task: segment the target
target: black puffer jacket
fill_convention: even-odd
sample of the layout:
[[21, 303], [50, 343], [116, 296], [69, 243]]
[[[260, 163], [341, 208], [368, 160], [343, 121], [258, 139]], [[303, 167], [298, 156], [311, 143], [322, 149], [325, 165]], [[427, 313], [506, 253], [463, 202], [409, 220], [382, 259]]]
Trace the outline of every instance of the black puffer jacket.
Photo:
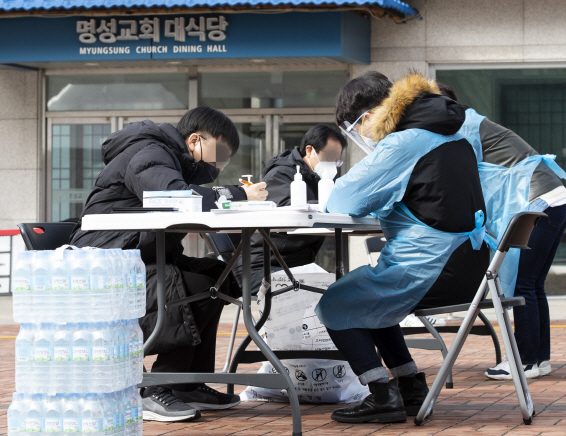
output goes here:
[[[179, 190], [193, 189], [203, 196], [203, 210], [209, 212], [218, 196], [216, 190], [191, 184], [197, 174], [196, 162], [189, 153], [183, 138], [173, 126], [165, 123], [159, 126], [148, 120], [133, 123], [109, 136], [102, 146], [102, 156], [106, 166], [97, 178], [94, 188], [88, 198], [82, 215], [111, 213], [113, 207], [142, 207], [144, 191]], [[156, 301], [155, 234], [147, 232], [81, 231], [82, 216], [71, 236], [70, 244], [80, 247], [89, 246], [103, 248], [140, 249], [148, 270], [147, 293], [147, 315], [139, 321], [146, 340], [155, 326], [157, 308]], [[185, 234], [166, 233], [166, 257], [167, 261], [166, 282], [167, 302], [188, 296], [181, 276], [181, 270], [214, 278], [219, 277], [224, 265], [215, 259], [194, 259], [182, 255], [183, 249], [181, 241]], [[190, 306], [186, 305], [167, 312], [165, 328], [159, 343], [146, 354], [153, 354], [168, 351], [178, 346], [196, 345], [201, 341]], [[237, 298], [240, 294], [239, 286], [232, 276], [225, 282], [223, 291]], [[247, 197], [242, 189], [234, 186], [223, 186], [222, 194], [230, 193], [235, 200], [243, 200]]]
[[[264, 169], [264, 176], [263, 181], [267, 184], [266, 188], [269, 192], [267, 200], [275, 202], [278, 207], [290, 205], [290, 185], [294, 178], [298, 164], [307, 188], [307, 202], [314, 203], [318, 201], [318, 184], [320, 177], [307, 166], [299, 152], [298, 148], [291, 150], [287, 150], [279, 155], [269, 159]], [[314, 262], [316, 256], [324, 241], [324, 237], [318, 236], [289, 236], [285, 233], [272, 233], [271, 237], [288, 266], [293, 267], [304, 265]], [[251, 243], [251, 260], [252, 276], [263, 270], [263, 238], [257, 233], [252, 236]], [[236, 277], [241, 281], [241, 261], [239, 260], [234, 269]], [[278, 262], [273, 255], [271, 261], [271, 266], [279, 266]], [[257, 280], [252, 280], [252, 284], [257, 284]]]

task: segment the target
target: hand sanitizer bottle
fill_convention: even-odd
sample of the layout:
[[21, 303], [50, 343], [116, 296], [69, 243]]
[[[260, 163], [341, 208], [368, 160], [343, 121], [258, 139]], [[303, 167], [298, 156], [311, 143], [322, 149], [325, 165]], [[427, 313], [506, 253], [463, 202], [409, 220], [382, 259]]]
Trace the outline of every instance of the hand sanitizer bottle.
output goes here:
[[306, 184], [303, 180], [302, 176], [300, 172], [300, 167], [301, 166], [297, 165], [297, 172], [294, 176], [294, 180], [291, 184], [291, 206], [298, 207], [307, 205]]

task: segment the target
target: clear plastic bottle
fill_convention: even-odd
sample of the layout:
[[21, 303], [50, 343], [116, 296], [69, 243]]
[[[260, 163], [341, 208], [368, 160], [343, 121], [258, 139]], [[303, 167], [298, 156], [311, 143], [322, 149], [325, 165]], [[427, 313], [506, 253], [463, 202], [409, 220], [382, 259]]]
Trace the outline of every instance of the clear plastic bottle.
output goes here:
[[91, 337], [90, 332], [86, 323], [79, 323], [71, 325], [74, 329], [72, 346], [73, 358], [72, 362], [73, 370], [73, 384], [75, 393], [87, 393], [89, 390], [89, 386], [92, 374], [91, 367], [92, 352]]
[[98, 394], [97, 396], [102, 406], [104, 418], [103, 416], [103, 427], [105, 436], [112, 436], [115, 434], [114, 411], [112, 407], [112, 403], [109, 399], [109, 394]]
[[131, 426], [130, 425], [129, 436], [138, 436], [138, 412], [141, 413], [141, 410], [138, 411], [137, 391], [134, 386], [130, 386], [125, 392], [127, 398], [130, 411], [130, 421], [126, 418], [126, 426], [129, 422]]
[[[128, 393], [128, 389], [126, 389], [121, 391], [121, 398], [124, 409], [124, 436], [134, 436], [134, 425], [137, 432], [137, 424], [133, 422], [132, 415], [133, 417], [132, 407]], [[137, 401], [136, 403], [136, 410], [137, 408]]]
[[145, 264], [142, 259], [140, 250], [132, 250], [134, 254], [135, 263], [137, 296], [136, 301], [136, 312], [133, 318], [140, 318], [146, 315], [146, 268]]
[[126, 313], [124, 317], [126, 319], [132, 318], [136, 310], [136, 299], [137, 295], [135, 267], [135, 259], [133, 255], [132, 250], [123, 250], [122, 252], [127, 274], [126, 288], [127, 290], [127, 306], [125, 311]]
[[56, 324], [54, 328], [54, 354], [52, 376], [52, 392], [61, 393], [69, 393], [73, 392], [72, 381], [69, 376], [72, 375], [72, 358], [73, 354], [72, 349], [73, 337], [73, 333], [69, 328], [75, 324]]
[[46, 432], [55, 436], [62, 436], [63, 432], [63, 397], [60, 393], [56, 395], [47, 395], [44, 407], [45, 427], [45, 432]]
[[24, 393], [14, 393], [12, 397], [12, 402], [8, 409], [7, 417], [8, 419], [8, 436], [18, 436], [25, 431], [23, 426], [25, 414], [24, 403]]
[[31, 298], [32, 302], [31, 315], [36, 322], [53, 322], [52, 314], [54, 310], [52, 296], [51, 273], [52, 266], [51, 263], [52, 251], [34, 251], [32, 259], [32, 269]]
[[137, 375], [137, 379], [134, 377], [133, 383], [136, 384], [141, 383], [143, 378], [143, 370], [144, 348], [143, 350], [144, 341], [143, 332], [139, 324], [139, 322], [137, 319], [133, 321], [133, 326], [137, 334], [137, 357], [138, 355], [137, 361], [137, 365], [138, 365], [136, 373]]
[[33, 353], [34, 325], [29, 323], [22, 323], [20, 327], [20, 331], [16, 339], [16, 360], [15, 364], [16, 370], [16, 391], [22, 393], [31, 393], [33, 369]]
[[82, 436], [81, 425], [81, 399], [79, 394], [71, 394], [65, 396], [63, 404], [63, 429], [64, 433], [73, 433], [73, 436]]
[[69, 321], [74, 322], [92, 322], [96, 319], [91, 314], [92, 306], [90, 288], [90, 277], [88, 252], [83, 250], [71, 250], [69, 253], [69, 259], [71, 267], [71, 288], [69, 306], [70, 304], [70, 317]]
[[133, 388], [134, 392], [137, 399], [138, 405], [138, 415], [137, 424], [138, 422], [137, 434], [138, 436], [142, 436], [143, 434], [143, 401], [141, 395], [140, 395], [138, 390], [134, 387]]
[[31, 302], [31, 283], [32, 257], [33, 253], [29, 251], [19, 252], [19, 254], [13, 270], [12, 277], [13, 308], [14, 320], [19, 323], [32, 321], [31, 312], [32, 303]]
[[41, 323], [34, 335], [33, 348], [33, 362], [32, 392], [39, 393], [49, 393], [51, 389], [51, 380], [53, 365], [52, 367], [54, 351], [53, 331], [50, 323]]
[[107, 323], [98, 322], [94, 324], [94, 329], [92, 332], [92, 372], [91, 377], [92, 387], [92, 391], [98, 393], [111, 392], [112, 390], [114, 351], [114, 346], [112, 334]]
[[103, 425], [103, 419], [104, 415], [102, 407], [96, 394], [92, 393], [86, 394], [82, 403], [81, 417], [82, 425], [82, 433], [94, 436], [101, 436], [104, 434]]
[[107, 399], [111, 405], [114, 416], [115, 429], [114, 434], [117, 435], [119, 434], [120, 428], [119, 430], [120, 424], [120, 411], [118, 403], [116, 399], [113, 394], [108, 394]]
[[125, 273], [124, 264], [122, 260], [121, 250], [117, 249], [107, 250], [113, 262], [113, 288], [115, 296], [114, 315], [115, 320], [123, 319], [123, 315], [125, 307], [124, 300], [125, 293], [124, 288], [124, 283]]
[[31, 436], [32, 434], [45, 431], [45, 424], [43, 402], [45, 396], [42, 394], [24, 395], [25, 412], [24, 423], [24, 434]]
[[125, 428], [125, 412], [123, 394], [123, 390], [111, 394], [116, 402], [118, 408], [119, 414], [119, 423], [116, 434], [119, 436], [123, 436]]
[[112, 284], [112, 266], [105, 250], [95, 249], [97, 250], [89, 250], [87, 254], [90, 270], [90, 299], [92, 316], [94, 321], [110, 321], [112, 318], [112, 301], [113, 297]]
[[69, 317], [71, 289], [71, 266], [69, 260], [69, 250], [57, 250], [53, 253], [52, 284], [52, 298], [53, 306], [52, 316], [57, 320], [70, 320]]
[[130, 363], [130, 341], [128, 331], [126, 327], [126, 323], [123, 319], [117, 323], [117, 328], [119, 332], [121, 357], [120, 362], [120, 371], [121, 377], [117, 386], [115, 390], [121, 390], [128, 386], [128, 383], [131, 378], [129, 365]]

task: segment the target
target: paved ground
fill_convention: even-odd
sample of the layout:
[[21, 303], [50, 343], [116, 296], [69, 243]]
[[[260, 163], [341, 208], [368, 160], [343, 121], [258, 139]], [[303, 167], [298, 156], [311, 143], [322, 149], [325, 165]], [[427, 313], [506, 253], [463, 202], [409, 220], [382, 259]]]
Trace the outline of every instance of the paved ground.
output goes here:
[[[433, 416], [424, 427], [415, 427], [411, 420], [403, 424], [384, 425], [371, 423], [354, 425], [336, 423], [330, 420], [330, 414], [336, 405], [305, 405], [301, 407], [305, 435], [319, 436], [334, 435], [360, 436], [367, 435], [422, 435], [461, 436], [465, 434], [487, 436], [505, 435], [520, 436], [566, 436], [566, 321], [558, 322], [554, 321], [552, 331], [552, 371], [550, 375], [530, 382], [530, 387], [537, 413], [532, 426], [524, 426], [517, 404], [517, 399], [511, 382], [488, 381], [483, 374], [484, 369], [494, 363], [493, 349], [487, 337], [471, 337], [464, 347], [454, 371], [454, 389], [442, 391]], [[247, 435], [252, 436], [268, 435], [272, 436], [291, 435], [291, 421], [290, 408], [287, 404], [247, 402], [227, 411], [203, 413], [201, 420], [190, 423], [144, 423], [144, 436], [205, 436]], [[18, 326], [0, 326], [0, 434], [6, 434], [6, 414], [14, 387], [14, 337], [18, 330]], [[413, 355], [420, 369], [426, 372], [429, 383], [433, 380], [441, 362], [440, 352], [413, 350]], [[219, 369], [223, 366], [228, 340], [229, 324], [221, 324], [218, 342], [217, 365]], [[256, 371], [259, 364], [242, 366], [242, 371]], [[151, 365], [152, 357], [147, 357], [145, 363]], [[225, 387], [212, 385], [219, 390]], [[239, 387], [238, 393], [245, 387]]]

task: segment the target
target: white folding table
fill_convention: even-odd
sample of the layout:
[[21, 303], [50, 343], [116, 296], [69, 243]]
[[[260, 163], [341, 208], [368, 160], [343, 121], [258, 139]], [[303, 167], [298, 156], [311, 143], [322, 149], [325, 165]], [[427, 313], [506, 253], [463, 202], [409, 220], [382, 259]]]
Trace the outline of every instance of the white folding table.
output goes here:
[[[371, 217], [355, 218], [342, 214], [329, 214], [283, 210], [263, 211], [228, 213], [195, 213], [165, 212], [86, 215], [82, 220], [82, 231], [123, 231], [156, 232], [157, 286], [158, 317], [154, 331], [144, 344], [144, 349], [149, 349], [158, 339], [163, 327], [166, 307], [165, 296], [165, 232], [192, 233], [227, 231], [231, 233], [242, 232], [242, 241], [233, 259], [222, 274], [217, 283], [221, 284], [229, 273], [240, 251], [242, 255], [242, 302], [219, 293], [216, 284], [207, 294], [213, 298], [219, 298], [242, 306], [244, 323], [249, 336], [276, 370], [278, 374], [197, 373], [145, 373], [140, 387], [181, 383], [215, 383], [248, 385], [287, 390], [292, 410], [293, 422], [293, 436], [302, 435], [299, 402], [291, 380], [283, 365], [259, 335], [251, 315], [251, 299], [250, 238], [257, 229], [264, 238], [265, 278], [270, 279], [270, 248], [278, 259], [298, 290], [299, 285], [282, 260], [269, 236], [270, 229], [281, 231], [290, 231], [296, 229], [326, 228], [335, 230], [336, 242], [336, 275], [338, 280], [343, 274], [344, 269], [342, 257], [342, 229], [350, 229], [362, 233], [379, 233], [381, 229], [378, 220]], [[178, 304], [185, 304], [196, 300], [195, 296], [179, 300]], [[317, 291], [319, 290], [302, 285], [304, 289]]]

